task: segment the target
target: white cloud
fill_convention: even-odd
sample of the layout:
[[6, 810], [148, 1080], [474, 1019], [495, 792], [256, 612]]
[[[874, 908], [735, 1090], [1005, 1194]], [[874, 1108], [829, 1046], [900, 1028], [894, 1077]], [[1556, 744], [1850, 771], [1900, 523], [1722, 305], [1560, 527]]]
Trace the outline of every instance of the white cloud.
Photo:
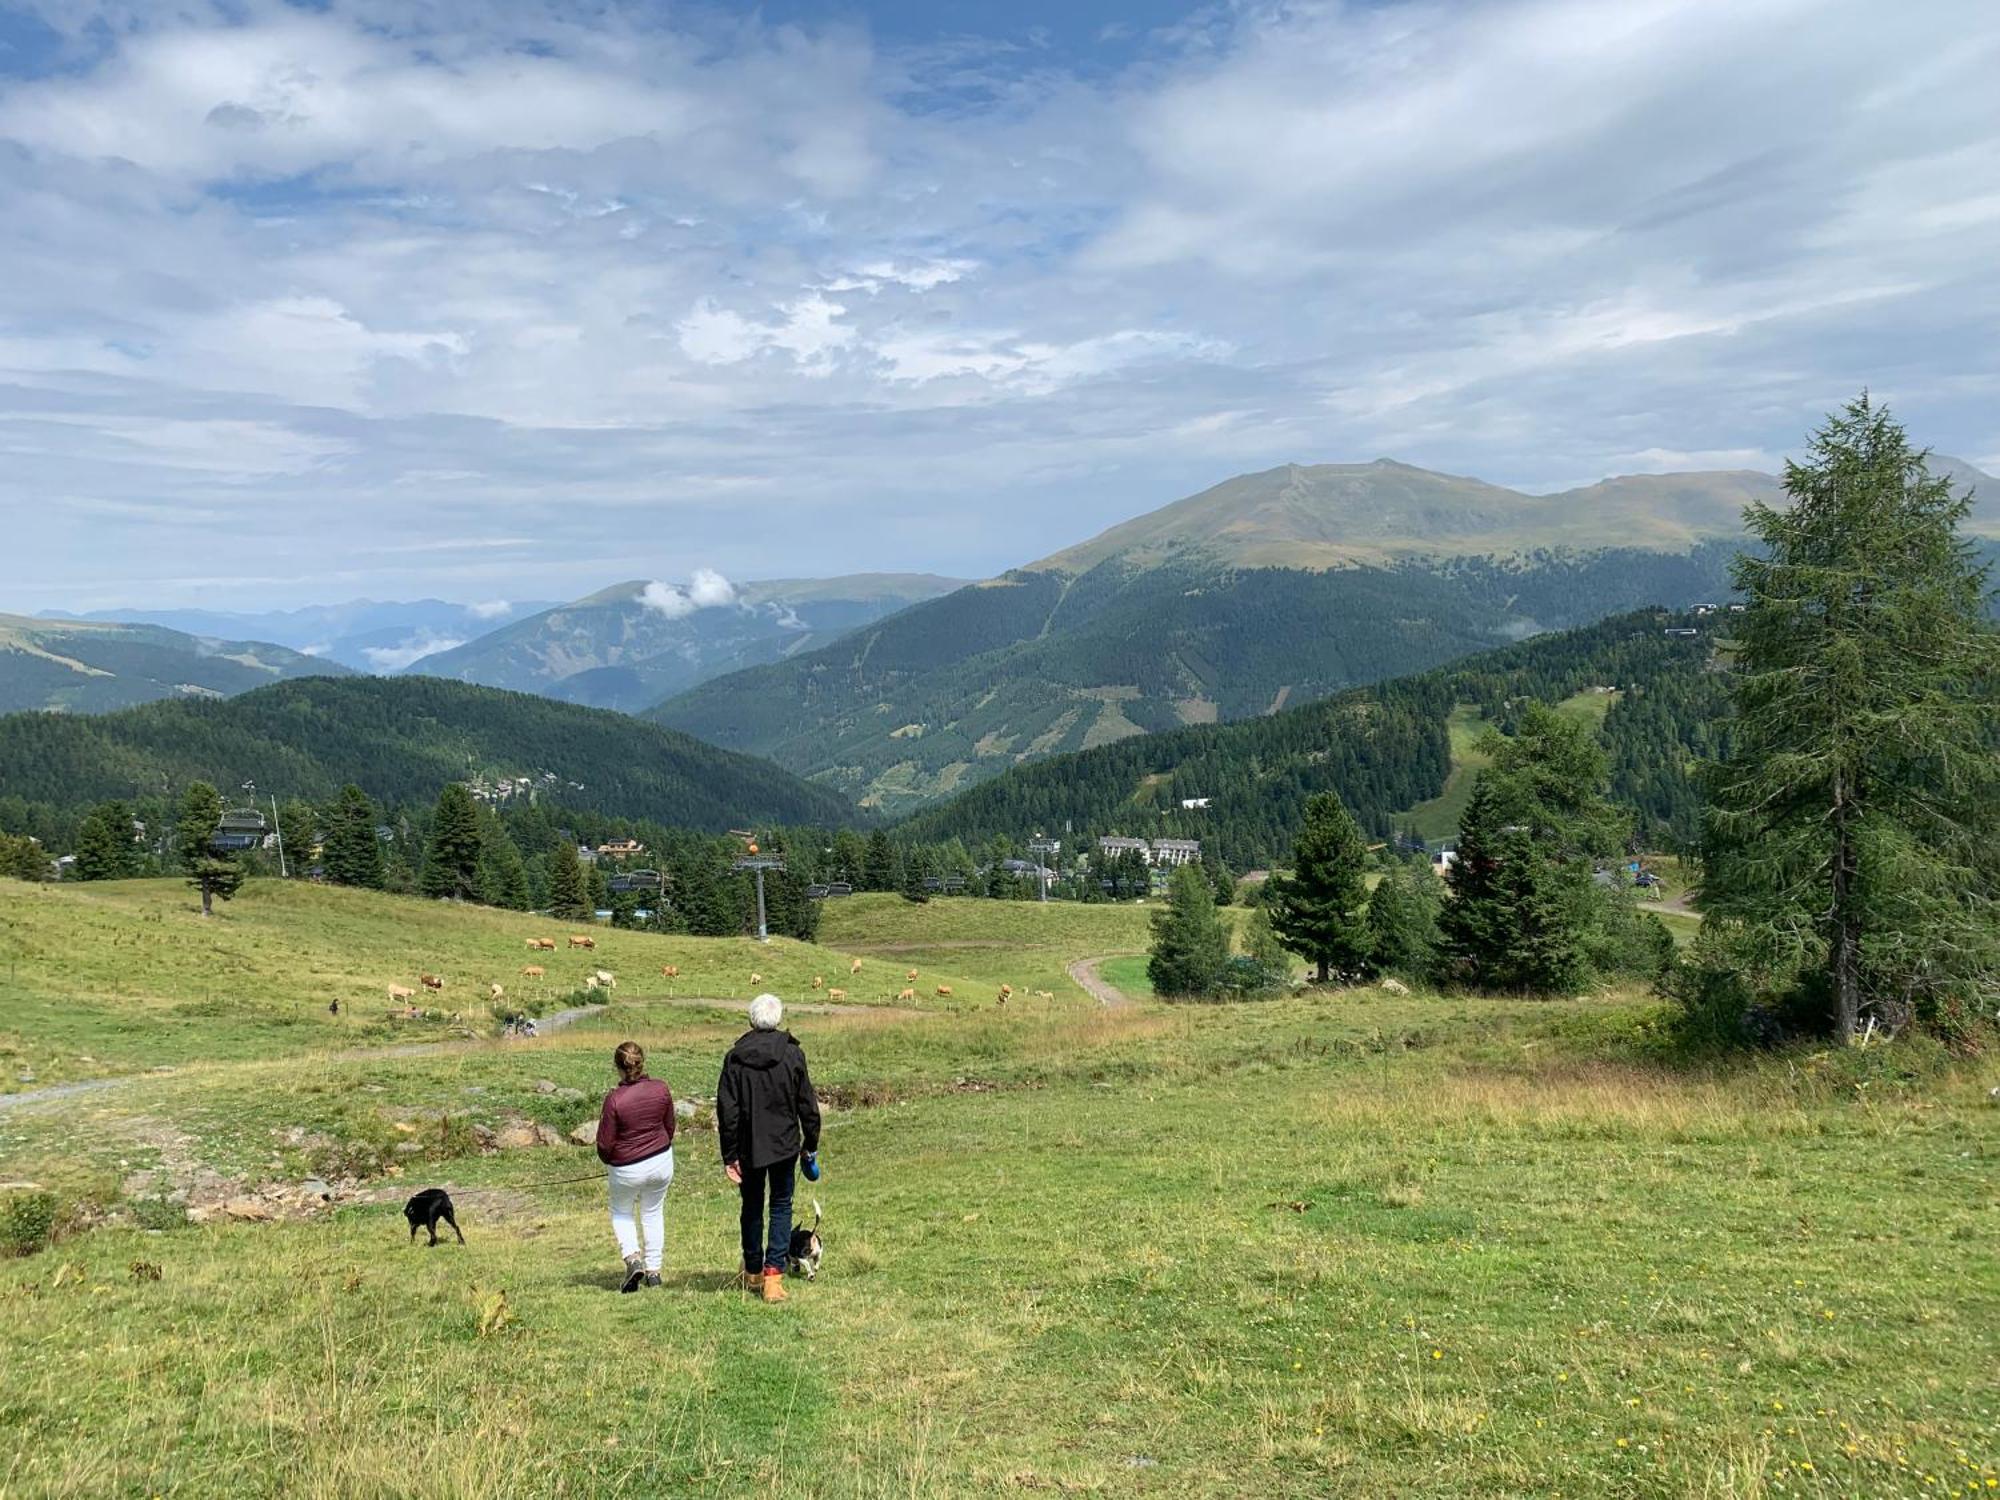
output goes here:
[[468, 603], [465, 607], [466, 613], [474, 619], [487, 620], [499, 618], [509, 613], [512, 607], [509, 601], [503, 598]]
[[[243, 604], [449, 584], [457, 597], [555, 598], [702, 557], [733, 578], [894, 567], [988, 573], [1248, 467], [1386, 455], [1535, 488], [1622, 469], [1785, 453], [1824, 410], [1868, 383], [1940, 452], [1993, 453], [2000, 315], [2000, 115], [1989, 102], [2000, 10], [1979, 0], [1919, 0], [1887, 11], [1859, 0], [1404, 0], [1200, 5], [1117, 51], [871, 41], [857, 24], [770, 24], [721, 8], [636, 11], [547, 0], [440, 6], [44, 0], [42, 14], [72, 42], [57, 68], [0, 82], [0, 509], [22, 575], [0, 609], [108, 602], [197, 603], [223, 579]], [[694, 608], [693, 584], [661, 587], [658, 608]], [[253, 523], [257, 568], [235, 565]]]
[[737, 589], [725, 576], [710, 568], [700, 568], [695, 571], [687, 587], [683, 588], [656, 580], [646, 583], [639, 596], [640, 604], [670, 619], [682, 618], [698, 610], [732, 605], [737, 599]]
[[376, 671], [384, 674], [398, 672], [427, 657], [465, 644], [466, 638], [444, 635], [423, 629], [394, 646], [362, 648], [362, 654]]

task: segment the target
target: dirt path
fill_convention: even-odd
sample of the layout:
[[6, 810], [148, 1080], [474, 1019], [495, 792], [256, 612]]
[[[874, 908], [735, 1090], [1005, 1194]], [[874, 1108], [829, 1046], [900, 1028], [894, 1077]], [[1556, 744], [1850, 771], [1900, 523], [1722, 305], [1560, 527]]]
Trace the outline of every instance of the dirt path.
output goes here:
[[[605, 1011], [604, 1005], [574, 1006], [536, 1019], [536, 1038], [516, 1039], [506, 1038], [457, 1039], [352, 1047], [313, 1055], [327, 1061], [347, 1062], [414, 1057], [469, 1047], [520, 1046], [522, 1041], [544, 1038], [589, 1015]], [[31, 1107], [81, 1095], [121, 1089], [164, 1074], [161, 1070], [74, 1081], [0, 1095], [0, 1116], [17, 1107]], [[918, 1017], [941, 1013], [883, 1004], [843, 1004], [806, 1002], [786, 1005], [788, 1013], [812, 1015], [868, 1014]], [[680, 1008], [741, 1010], [746, 1002], [732, 999], [658, 996], [632, 1002], [636, 1005], [662, 1005]], [[177, 1067], [163, 1072], [183, 1071]]]
[[1099, 971], [1101, 964], [1112, 958], [1130, 955], [1106, 955], [1100, 957], [1074, 961], [1067, 965], [1067, 972], [1072, 979], [1107, 1008], [1122, 1008], [1133, 1004], [1130, 998], [1117, 988], [1102, 979]]

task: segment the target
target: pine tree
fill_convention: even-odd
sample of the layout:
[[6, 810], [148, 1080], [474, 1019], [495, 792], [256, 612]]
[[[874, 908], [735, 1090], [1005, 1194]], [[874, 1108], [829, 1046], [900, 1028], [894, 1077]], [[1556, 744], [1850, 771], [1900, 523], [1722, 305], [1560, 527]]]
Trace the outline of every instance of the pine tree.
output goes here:
[[1440, 918], [1445, 950], [1471, 983], [1484, 988], [1522, 992], [1570, 993], [1591, 975], [1585, 945], [1599, 908], [1590, 895], [1595, 865], [1621, 847], [1627, 828], [1603, 796], [1605, 755], [1588, 728], [1535, 701], [1521, 708], [1513, 738], [1488, 737], [1492, 763], [1478, 775], [1461, 827], [1457, 856], [1448, 877], [1453, 897]]
[[588, 919], [592, 914], [591, 897], [587, 878], [574, 843], [565, 838], [545, 855], [549, 910], [553, 917], [571, 921]]
[[1170, 881], [1168, 905], [1152, 917], [1152, 945], [1147, 974], [1157, 994], [1193, 997], [1212, 995], [1219, 988], [1229, 956], [1228, 936], [1215, 907], [1212, 886], [1199, 866], [1184, 865], [1175, 870]]
[[896, 848], [886, 831], [878, 828], [872, 832], [867, 843], [863, 873], [863, 888], [872, 891], [891, 891], [899, 889], [901, 877], [900, 862]]
[[1739, 622], [1729, 756], [1705, 777], [1709, 800], [1702, 905], [1705, 923], [1739, 939], [1758, 969], [1813, 996], [1837, 1038], [1852, 1038], [1863, 1009], [1882, 1009], [1891, 1020], [1970, 987], [1995, 970], [1992, 849], [1996, 802], [1995, 637], [1985, 620], [1986, 576], [1959, 530], [1971, 503], [1929, 468], [1888, 412], [1861, 396], [1812, 435], [1805, 462], [1786, 464], [1787, 509], [1751, 505], [1745, 522], [1761, 547], [1734, 563], [1734, 579], [1749, 603]]
[[188, 874], [188, 883], [200, 892], [204, 918], [212, 916], [214, 899], [228, 900], [238, 891], [245, 876], [236, 859], [209, 848], [225, 810], [221, 796], [212, 784], [197, 781], [189, 785], [179, 806], [175, 836], [178, 859]]
[[1272, 922], [1283, 944], [1315, 966], [1317, 981], [1326, 983], [1335, 975], [1358, 975], [1366, 971], [1369, 954], [1364, 873], [1367, 851], [1362, 833], [1336, 793], [1327, 792], [1309, 798], [1305, 810], [1305, 825], [1294, 847], [1292, 875], [1273, 878], [1270, 901]]
[[139, 855], [134, 843], [134, 820], [130, 807], [121, 801], [110, 801], [93, 808], [79, 826], [75, 851], [74, 878], [87, 881], [131, 878], [138, 873]]
[[481, 820], [481, 853], [478, 871], [479, 899], [486, 905], [515, 910], [528, 910], [530, 887], [526, 864], [518, 848], [497, 816], [487, 813]]
[[1367, 920], [1374, 962], [1379, 970], [1411, 979], [1426, 979], [1436, 966], [1443, 893], [1427, 865], [1403, 865], [1390, 872], [1374, 889], [1368, 904]]
[[335, 884], [373, 889], [382, 889], [387, 881], [381, 842], [376, 833], [377, 811], [360, 787], [348, 783], [324, 815], [325, 834], [322, 847], [322, 865], [326, 879]]
[[1282, 979], [1288, 977], [1290, 969], [1290, 955], [1273, 927], [1268, 904], [1258, 903], [1244, 926], [1242, 944], [1244, 954], [1275, 978]]
[[0, 876], [35, 882], [46, 881], [50, 876], [50, 864], [40, 845], [26, 835], [0, 834]]
[[292, 798], [283, 803], [278, 810], [278, 830], [286, 871], [292, 878], [303, 878], [314, 862], [314, 847], [318, 840], [318, 813], [310, 803], [302, 799]]
[[460, 900], [479, 899], [479, 870], [483, 843], [478, 810], [467, 787], [454, 781], [442, 789], [433, 814], [419, 882], [420, 892], [427, 897]]

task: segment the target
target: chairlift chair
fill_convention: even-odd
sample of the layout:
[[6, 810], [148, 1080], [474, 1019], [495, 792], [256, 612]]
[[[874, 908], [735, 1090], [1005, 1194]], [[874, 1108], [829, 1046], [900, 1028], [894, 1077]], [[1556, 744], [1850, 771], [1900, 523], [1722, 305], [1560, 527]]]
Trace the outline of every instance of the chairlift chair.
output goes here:
[[222, 815], [208, 843], [210, 850], [217, 853], [234, 853], [261, 846], [269, 830], [266, 816], [254, 808], [227, 809]]

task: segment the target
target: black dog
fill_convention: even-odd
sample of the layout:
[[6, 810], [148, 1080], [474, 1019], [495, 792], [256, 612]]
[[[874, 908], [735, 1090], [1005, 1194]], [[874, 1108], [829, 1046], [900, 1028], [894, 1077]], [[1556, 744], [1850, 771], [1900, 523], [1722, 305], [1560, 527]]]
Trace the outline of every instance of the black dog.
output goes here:
[[413, 1244], [420, 1228], [428, 1229], [430, 1237], [428, 1244], [433, 1247], [439, 1243], [437, 1224], [442, 1221], [450, 1226], [462, 1246], [466, 1242], [456, 1222], [452, 1202], [447, 1192], [440, 1188], [427, 1188], [410, 1197], [403, 1211], [410, 1226], [411, 1240]]

